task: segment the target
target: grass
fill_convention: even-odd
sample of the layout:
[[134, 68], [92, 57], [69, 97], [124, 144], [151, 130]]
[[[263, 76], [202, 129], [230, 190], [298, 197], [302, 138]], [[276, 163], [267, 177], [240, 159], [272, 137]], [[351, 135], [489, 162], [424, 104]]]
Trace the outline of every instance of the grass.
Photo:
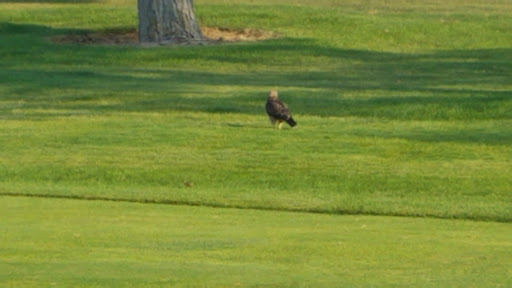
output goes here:
[[[323, 14], [325, 2], [311, 8], [293, 3], [272, 9], [265, 5], [236, 5], [227, 10], [222, 4], [198, 5], [200, 18], [208, 25], [227, 25], [220, 20], [227, 19], [235, 26], [247, 26], [249, 22], [264, 28], [276, 27], [284, 38], [257, 43], [202, 47], [141, 49], [137, 47], [58, 45], [50, 43], [45, 37], [91, 29], [116, 29], [133, 26], [133, 4], [106, 3], [29, 5], [5, 4], [1, 29], [6, 45], [2, 47], [2, 131], [1, 193], [117, 199], [141, 201], [336, 213], [446, 217], [510, 222], [511, 157], [510, 100], [510, 40], [505, 35], [510, 14], [503, 13], [510, 5], [470, 10], [469, 16], [459, 14], [456, 10], [439, 11], [413, 6], [405, 12], [387, 8], [376, 14], [353, 4], [347, 13], [337, 5]], [[277, 86], [301, 123], [299, 129], [277, 132], [270, 129], [263, 111], [266, 91]], [[458, 30], [480, 25], [487, 31], [471, 36], [472, 44], [466, 49], [468, 36]], [[70, 16], [79, 9], [84, 21]], [[457, 27], [444, 28], [446, 17]], [[304, 29], [298, 23], [311, 22], [311, 29]], [[374, 31], [391, 24], [385, 33]], [[431, 12], [419, 18], [422, 8]], [[419, 39], [427, 36], [433, 38], [425, 43]], [[358, 27], [354, 32], [344, 21]]]
[[[228, 19], [234, 27], [254, 25], [268, 29], [275, 28], [284, 37], [263, 42], [214, 46], [142, 49], [135, 47], [56, 45], [46, 39], [53, 35], [96, 29], [127, 29], [134, 26], [134, 4], [114, 1], [106, 3], [28, 5], [7, 3], [0, 13], [0, 30], [3, 35], [1, 80], [2, 144], [0, 172], [0, 193], [115, 199], [119, 198], [136, 201], [336, 213], [444, 217], [510, 222], [512, 218], [510, 207], [512, 136], [510, 113], [511, 64], [510, 39], [507, 33], [510, 5], [505, 4], [471, 9], [469, 14], [460, 14], [465, 4], [442, 11], [431, 9], [430, 2], [401, 11], [397, 6], [380, 8], [382, 13], [368, 13], [367, 8], [351, 3], [347, 12], [336, 4], [327, 10], [324, 2], [309, 7], [295, 1], [272, 8], [265, 4], [226, 6], [222, 3], [198, 4], [198, 14], [206, 26], [225, 26]], [[267, 89], [278, 87], [300, 123], [298, 129], [277, 132], [270, 129], [263, 108]], [[486, 31], [471, 36], [471, 45], [462, 30], [475, 25]], [[80, 9], [80, 17], [69, 17]], [[299, 24], [310, 23], [309, 30]]]
[[[251, 285], [304, 286], [431, 286], [510, 286], [506, 270], [495, 263], [510, 263], [510, 242], [504, 237], [512, 219], [512, 114], [512, 37], [512, 5], [506, 1], [377, 1], [298, 1], [234, 0], [196, 1], [196, 11], [202, 25], [238, 28], [248, 27], [277, 31], [282, 38], [258, 42], [189, 47], [152, 47], [54, 44], [50, 36], [87, 31], [124, 30], [136, 28], [136, 2], [131, 0], [79, 1], [13, 0], [0, 2], [0, 190], [2, 240], [2, 263], [0, 281], [9, 286], [51, 286], [54, 280], [60, 286], [124, 286], [129, 280], [134, 286], [171, 285], [191, 286], [198, 277], [215, 286]], [[263, 108], [268, 90], [277, 88], [300, 125], [278, 131], [271, 129]], [[184, 217], [197, 224], [181, 234], [181, 243], [171, 241]], [[71, 229], [83, 225], [84, 242], [76, 242]], [[347, 247], [325, 244], [340, 240], [341, 229]], [[114, 200], [85, 202], [60, 198]], [[211, 223], [211, 216], [222, 215], [223, 222]], [[155, 203], [182, 204], [207, 207], [168, 206]], [[158, 228], [176, 218], [176, 224]], [[427, 217], [414, 219], [382, 216]], [[430, 218], [460, 219], [450, 221]]]
[[81, 287], [127, 286], [148, 287], [162, 286], [183, 287], [198, 286], [231, 287], [236, 286], [307, 287], [311, 286], [340, 287], [498, 287], [511, 285], [509, 276], [511, 263], [510, 224], [389, 217], [314, 215], [308, 214], [229, 209], [196, 208], [164, 205], [74, 200], [0, 197], [0, 213], [11, 217], [0, 217], [2, 261], [0, 265], [0, 282], [3, 286], [22, 287], [38, 286]]
[[[9, 194], [32, 194], [77, 197], [90, 197], [231, 207], [241, 207], [338, 213], [351, 213], [422, 216], [508, 221], [510, 214], [508, 199], [509, 176], [495, 173], [496, 169], [509, 169], [508, 162], [499, 155], [508, 152], [506, 145], [473, 144], [469, 135], [459, 135], [460, 139], [441, 141], [428, 138], [435, 128], [420, 121], [413, 127], [402, 127], [395, 121], [357, 123], [355, 119], [347, 120], [314, 118], [310, 129], [302, 127], [296, 130], [274, 131], [266, 127], [268, 123], [221, 114], [194, 113], [182, 119], [175, 113], [162, 114], [132, 113], [127, 116], [73, 116], [81, 122], [75, 124], [67, 119], [39, 120], [23, 130], [18, 128], [4, 135], [19, 142], [6, 141], [4, 145], [10, 153], [2, 157], [3, 161], [16, 162], [16, 166], [2, 171], [2, 192]], [[442, 122], [437, 129], [448, 130], [445, 137], [454, 137], [453, 132], [464, 128], [457, 125], [451, 127]], [[395, 134], [375, 139], [385, 126], [393, 126]], [[308, 135], [314, 131], [320, 139], [312, 142]], [[283, 171], [265, 165], [277, 162]], [[190, 129], [198, 132], [191, 144]], [[57, 140], [54, 134], [56, 129], [62, 132]], [[191, 188], [183, 184], [188, 181], [193, 183]], [[464, 151], [457, 150], [462, 146], [467, 147]], [[38, 143], [46, 143], [36, 149]], [[486, 131], [485, 125], [479, 128]]]

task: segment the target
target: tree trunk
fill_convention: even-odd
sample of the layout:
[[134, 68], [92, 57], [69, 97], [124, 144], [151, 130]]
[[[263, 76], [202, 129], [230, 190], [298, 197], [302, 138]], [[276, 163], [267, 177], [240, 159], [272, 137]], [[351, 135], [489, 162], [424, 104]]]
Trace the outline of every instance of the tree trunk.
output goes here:
[[204, 39], [199, 26], [195, 18], [193, 7], [193, 0], [138, 0], [139, 37], [139, 43], [154, 43], [163, 44], [200, 42]]

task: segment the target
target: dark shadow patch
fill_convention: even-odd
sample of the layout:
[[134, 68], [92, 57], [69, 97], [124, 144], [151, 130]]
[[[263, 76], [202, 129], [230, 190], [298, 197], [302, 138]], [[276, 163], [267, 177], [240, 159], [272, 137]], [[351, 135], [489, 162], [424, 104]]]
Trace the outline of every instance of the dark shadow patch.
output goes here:
[[[6, 46], [0, 46], [3, 59], [0, 71], [0, 84], [5, 92], [0, 99], [0, 114], [3, 119], [28, 119], [80, 114], [86, 111], [93, 113], [107, 113], [119, 111], [168, 111], [253, 114], [265, 116], [264, 104], [270, 87], [288, 87], [280, 91], [280, 97], [290, 108], [293, 114], [326, 117], [357, 117], [390, 120], [512, 120], [512, 91], [504, 88], [512, 85], [512, 48], [438, 51], [426, 54], [409, 54], [340, 49], [324, 46], [310, 39], [283, 38], [251, 43], [190, 48], [186, 47], [166, 48], [151, 51], [151, 57], [178, 59], [182, 61], [216, 61], [226, 64], [256, 65], [270, 58], [278, 62], [283, 55], [289, 58], [322, 57], [340, 65], [325, 71], [256, 71], [233, 73], [209, 71], [173, 70], [173, 67], [156, 68], [96, 69], [105, 65], [105, 59], [131, 58], [138, 47], [125, 47], [71, 46], [37, 42], [35, 48], [27, 48], [8, 44], [10, 35], [28, 34], [33, 38], [49, 36], [65, 31], [42, 26], [0, 23], [0, 34], [5, 37]], [[492, 144], [503, 144], [512, 142], [510, 134], [493, 131], [468, 131], [463, 133], [413, 136], [424, 141], [459, 141]], [[225, 86], [236, 85], [241, 88], [226, 95], [216, 91], [215, 86]], [[50, 70], [41, 68], [25, 68], [15, 65], [20, 60], [37, 64], [33, 67], [61, 67]], [[35, 114], [21, 114], [16, 111], [38, 110]], [[64, 112], [60, 114], [44, 113], [45, 109]], [[56, 90], [69, 92], [53, 94]]]
[[38, 4], [42, 4], [46, 3], [51, 4], [79, 4], [98, 3], [102, 1], [100, 0], [2, 0], [3, 3], [21, 3]]

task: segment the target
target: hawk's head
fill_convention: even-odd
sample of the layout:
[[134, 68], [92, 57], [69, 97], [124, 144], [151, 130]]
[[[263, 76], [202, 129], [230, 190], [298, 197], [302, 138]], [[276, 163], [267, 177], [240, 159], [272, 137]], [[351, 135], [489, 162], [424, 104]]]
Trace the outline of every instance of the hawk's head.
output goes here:
[[271, 99], [277, 99], [278, 97], [278, 92], [275, 90], [271, 90], [269, 93], [269, 94], [268, 98]]

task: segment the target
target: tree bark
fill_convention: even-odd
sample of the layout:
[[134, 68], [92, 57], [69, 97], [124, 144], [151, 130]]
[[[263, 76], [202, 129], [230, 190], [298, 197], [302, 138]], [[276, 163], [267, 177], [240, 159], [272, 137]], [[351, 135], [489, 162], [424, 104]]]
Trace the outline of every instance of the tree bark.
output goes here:
[[199, 26], [195, 18], [193, 7], [193, 0], [138, 0], [139, 37], [139, 43], [146, 43], [170, 44], [175, 43], [190, 43], [203, 41], [204, 39]]

